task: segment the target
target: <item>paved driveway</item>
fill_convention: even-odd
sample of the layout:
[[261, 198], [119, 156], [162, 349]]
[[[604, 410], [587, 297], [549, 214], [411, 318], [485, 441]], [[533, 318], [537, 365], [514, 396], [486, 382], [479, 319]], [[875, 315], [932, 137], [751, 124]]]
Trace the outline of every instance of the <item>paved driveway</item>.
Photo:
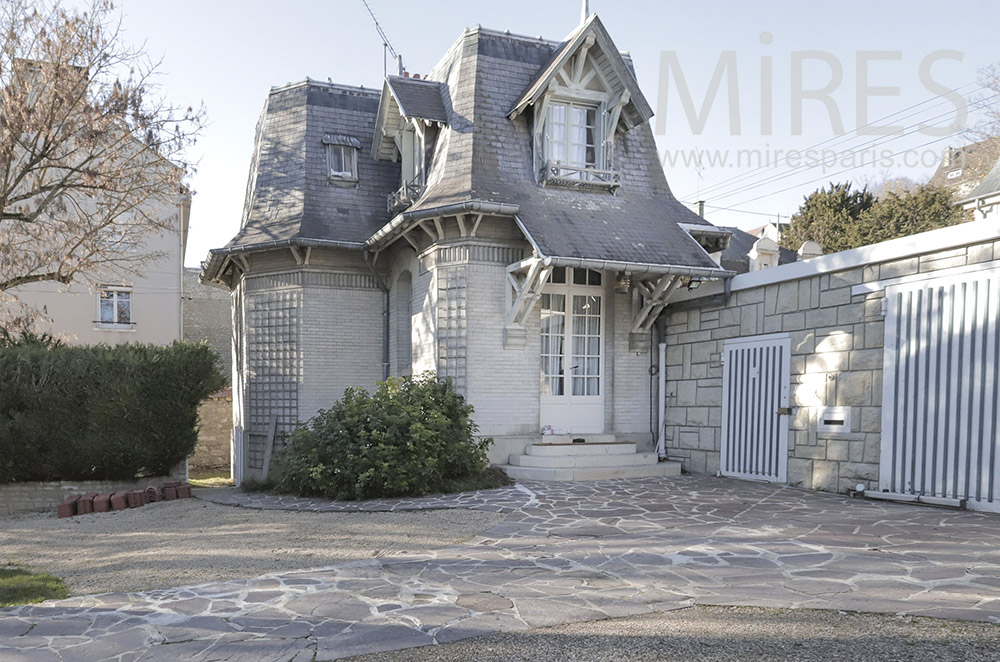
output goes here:
[[[470, 507], [511, 512], [507, 520], [470, 542], [420, 556], [380, 559], [237, 581], [141, 593], [91, 596], [0, 611], [0, 659], [7, 660], [189, 660], [320, 660], [455, 640], [481, 634], [643, 613], [700, 604], [860, 610], [1000, 622], [1000, 516], [867, 501], [782, 487], [702, 476], [591, 483], [532, 483], [472, 495], [361, 505], [367, 509]], [[359, 505], [247, 496], [233, 491], [208, 493], [205, 498], [256, 507], [343, 509]]]

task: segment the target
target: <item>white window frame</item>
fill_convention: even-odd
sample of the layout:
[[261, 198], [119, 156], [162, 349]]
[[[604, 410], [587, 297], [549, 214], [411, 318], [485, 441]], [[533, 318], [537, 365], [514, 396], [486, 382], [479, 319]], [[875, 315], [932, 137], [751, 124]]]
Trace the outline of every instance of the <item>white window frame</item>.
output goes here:
[[[603, 139], [601, 121], [601, 108], [600, 104], [558, 99], [554, 99], [548, 103], [546, 110], [545, 148], [547, 161], [553, 164], [557, 164], [571, 168], [599, 169], [603, 167], [602, 151]], [[583, 145], [584, 161], [586, 161], [586, 153], [589, 143], [573, 143], [572, 138], [572, 130], [573, 126], [572, 117], [574, 107], [594, 112], [593, 141], [594, 163], [579, 163], [571, 161], [574, 145]], [[552, 129], [552, 114], [555, 107], [564, 107], [566, 111], [565, 133], [562, 154], [555, 154], [553, 150]]]
[[[133, 288], [126, 286], [110, 286], [102, 285], [97, 288], [96, 307], [97, 313], [95, 323], [97, 329], [104, 330], [131, 331], [135, 331], [135, 324], [133, 314], [133, 307], [134, 303]], [[108, 322], [102, 320], [102, 295], [109, 292], [115, 294], [112, 306], [112, 319], [115, 321]], [[129, 318], [128, 322], [118, 322], [119, 293], [127, 293], [129, 300]]]
[[[358, 161], [357, 157], [358, 149], [350, 145], [332, 144], [326, 144], [327, 171], [329, 179], [333, 180], [350, 181], [358, 181], [357, 169]], [[333, 170], [333, 154], [335, 150], [340, 150], [342, 164], [349, 166], [349, 170], [337, 171]]]

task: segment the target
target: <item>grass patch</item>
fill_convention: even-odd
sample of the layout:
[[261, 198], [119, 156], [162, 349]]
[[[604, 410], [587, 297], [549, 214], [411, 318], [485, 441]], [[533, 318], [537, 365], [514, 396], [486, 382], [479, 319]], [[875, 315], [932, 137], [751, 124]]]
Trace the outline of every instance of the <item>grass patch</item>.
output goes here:
[[229, 469], [220, 469], [216, 470], [189, 472], [189, 482], [192, 487], [202, 487], [206, 488], [221, 487], [229, 487], [233, 486]]
[[0, 568], [0, 607], [7, 607], [40, 602], [52, 599], [61, 599], [69, 597], [68, 589], [60, 578], [44, 573], [35, 573], [20, 567], [12, 566]]

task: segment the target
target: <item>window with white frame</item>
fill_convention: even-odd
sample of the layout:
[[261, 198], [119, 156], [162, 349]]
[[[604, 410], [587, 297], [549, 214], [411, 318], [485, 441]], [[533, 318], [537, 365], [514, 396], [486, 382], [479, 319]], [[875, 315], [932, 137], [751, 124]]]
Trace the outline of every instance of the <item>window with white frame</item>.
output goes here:
[[550, 102], [548, 106], [547, 129], [547, 157], [549, 162], [573, 168], [598, 168], [598, 149], [597, 107], [593, 106], [564, 102]]
[[98, 289], [98, 315], [97, 324], [102, 327], [115, 328], [132, 328], [133, 323], [131, 307], [132, 299], [132, 288], [103, 286]]
[[360, 141], [355, 137], [332, 134], [326, 134], [323, 139], [326, 153], [328, 178], [332, 180], [339, 180], [358, 181], [358, 162], [357, 155], [360, 148]]
[[340, 145], [327, 145], [328, 176], [332, 178], [341, 179], [357, 179], [357, 150], [352, 147]]

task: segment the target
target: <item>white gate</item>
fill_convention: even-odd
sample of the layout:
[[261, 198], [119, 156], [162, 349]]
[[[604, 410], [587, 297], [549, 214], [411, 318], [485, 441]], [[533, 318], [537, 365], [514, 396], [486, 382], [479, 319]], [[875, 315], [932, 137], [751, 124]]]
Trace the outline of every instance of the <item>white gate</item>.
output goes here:
[[887, 493], [964, 501], [971, 508], [1000, 511], [1000, 446], [997, 433], [1000, 402], [1000, 270], [993, 269], [887, 288], [880, 472], [880, 489]]
[[726, 341], [723, 348], [723, 373], [721, 471], [723, 475], [773, 482], [786, 482], [788, 451], [788, 417], [790, 370], [790, 340], [786, 335], [781, 334]]

